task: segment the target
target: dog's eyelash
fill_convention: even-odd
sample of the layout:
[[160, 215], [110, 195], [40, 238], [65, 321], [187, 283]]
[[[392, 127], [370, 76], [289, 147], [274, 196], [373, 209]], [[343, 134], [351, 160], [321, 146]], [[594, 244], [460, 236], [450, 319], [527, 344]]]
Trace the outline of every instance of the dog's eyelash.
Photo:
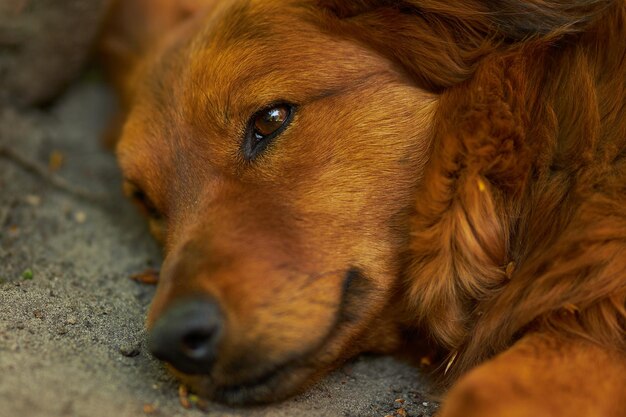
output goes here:
[[285, 102], [279, 102], [266, 107], [252, 115], [247, 125], [242, 146], [242, 151], [247, 161], [252, 161], [266, 149], [273, 139], [280, 135], [289, 125], [293, 118], [295, 111], [295, 106]]

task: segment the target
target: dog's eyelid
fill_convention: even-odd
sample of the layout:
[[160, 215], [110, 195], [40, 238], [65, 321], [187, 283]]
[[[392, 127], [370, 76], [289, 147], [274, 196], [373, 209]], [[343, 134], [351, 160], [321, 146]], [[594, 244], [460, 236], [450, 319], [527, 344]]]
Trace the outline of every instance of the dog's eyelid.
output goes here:
[[123, 186], [125, 194], [130, 198], [138, 205], [145, 214], [154, 219], [160, 219], [164, 216], [157, 208], [153, 201], [147, 194], [144, 189], [138, 186], [136, 182], [126, 179], [124, 182]]

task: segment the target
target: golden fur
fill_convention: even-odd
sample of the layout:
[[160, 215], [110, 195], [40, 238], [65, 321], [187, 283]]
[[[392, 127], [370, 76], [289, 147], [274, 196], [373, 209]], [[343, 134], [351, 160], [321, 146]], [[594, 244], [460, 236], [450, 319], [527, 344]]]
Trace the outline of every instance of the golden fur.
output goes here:
[[[161, 280], [149, 317], [149, 326], [173, 300], [195, 293], [209, 293], [221, 302], [229, 328], [210, 378], [181, 376], [206, 395], [233, 403], [263, 402], [282, 398], [300, 390], [349, 357], [363, 351], [408, 352], [415, 333], [438, 353], [436, 374], [445, 385], [455, 382], [440, 414], [446, 416], [626, 415], [626, 300], [626, 4], [623, 0], [519, 1], [362, 0], [358, 1], [309, 0], [159, 1], [136, 0], [115, 4], [101, 46], [122, 100], [126, 123], [117, 150], [129, 191], [152, 213], [151, 226], [164, 243], [165, 259]], [[260, 108], [282, 99], [298, 105], [293, 122], [257, 160], [247, 162], [241, 155], [241, 140], [246, 120]], [[137, 13], [151, 17], [144, 26], [128, 23]]]

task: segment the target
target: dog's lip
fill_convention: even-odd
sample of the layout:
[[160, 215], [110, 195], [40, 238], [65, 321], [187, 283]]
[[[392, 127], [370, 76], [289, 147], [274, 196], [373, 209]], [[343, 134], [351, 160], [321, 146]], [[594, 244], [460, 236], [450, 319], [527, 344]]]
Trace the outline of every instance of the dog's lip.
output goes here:
[[210, 375], [200, 375], [186, 374], [179, 371], [175, 371], [183, 382], [187, 384], [200, 395], [205, 396], [215, 401], [234, 406], [243, 406], [263, 404], [278, 400], [292, 394], [291, 390], [285, 390], [284, 387], [290, 385], [285, 380], [294, 379], [294, 374], [310, 373], [315, 370], [306, 364], [306, 360], [302, 358], [274, 366], [260, 375], [237, 381], [221, 382]]
[[217, 400], [227, 403], [232, 404], [261, 403], [270, 401], [270, 398], [266, 399], [268, 393], [272, 394], [276, 393], [278, 387], [287, 374], [294, 371], [295, 366], [286, 364], [271, 369], [267, 372], [259, 376], [234, 384], [216, 385], [213, 395]]

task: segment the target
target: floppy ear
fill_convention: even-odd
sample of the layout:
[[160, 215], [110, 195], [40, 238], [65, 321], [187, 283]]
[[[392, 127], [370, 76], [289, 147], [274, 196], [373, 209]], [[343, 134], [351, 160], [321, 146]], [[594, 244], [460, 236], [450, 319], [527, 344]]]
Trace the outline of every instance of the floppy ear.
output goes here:
[[332, 29], [340, 31], [376, 49], [382, 54], [399, 63], [420, 86], [436, 92], [467, 79], [475, 71], [477, 63], [496, 49], [504, 48], [530, 38], [544, 38], [552, 42], [560, 36], [581, 30], [612, 3], [606, 0], [575, 0], [565, 2], [561, 0], [503, 0], [499, 1], [475, 0], [456, 1], [438, 0], [314, 0], [332, 19], [328, 19], [327, 25]]
[[472, 72], [476, 61], [487, 45], [482, 34], [478, 33], [476, 28], [461, 19], [445, 17], [442, 13], [425, 12], [420, 1], [363, 0], [351, 1], [329, 0], [314, 0], [326, 15], [325, 25], [331, 30], [352, 38], [374, 49], [391, 60], [397, 62], [420, 87], [436, 92], [466, 79]]
[[417, 317], [428, 325], [436, 339], [449, 349], [454, 350], [462, 343], [474, 314], [475, 302], [487, 298], [505, 282], [510, 271], [510, 234], [514, 228], [519, 201], [526, 189], [533, 152], [526, 141], [529, 122], [525, 92], [530, 88], [525, 72], [527, 64], [521, 56], [498, 57], [494, 56], [482, 61], [472, 79], [447, 90], [440, 98], [432, 152], [417, 197], [411, 231], [410, 264], [407, 273], [407, 301]]

